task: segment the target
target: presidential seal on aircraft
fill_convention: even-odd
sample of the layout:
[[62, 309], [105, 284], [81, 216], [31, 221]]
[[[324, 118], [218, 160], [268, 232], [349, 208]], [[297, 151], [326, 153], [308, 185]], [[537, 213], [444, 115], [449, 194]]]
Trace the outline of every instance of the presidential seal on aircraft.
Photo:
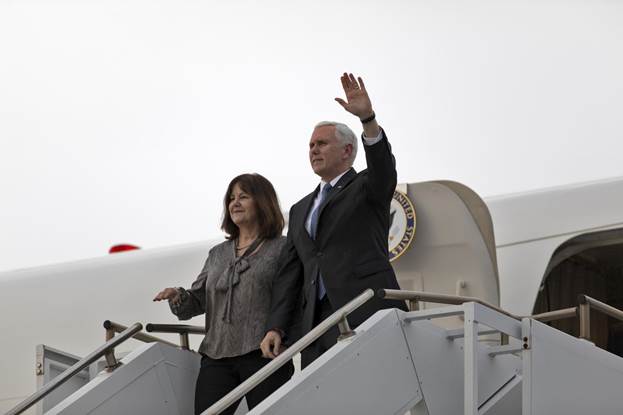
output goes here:
[[390, 227], [388, 239], [389, 245], [389, 260], [393, 261], [402, 255], [409, 247], [414, 238], [416, 226], [416, 217], [414, 205], [407, 195], [408, 194], [395, 189], [390, 207]]

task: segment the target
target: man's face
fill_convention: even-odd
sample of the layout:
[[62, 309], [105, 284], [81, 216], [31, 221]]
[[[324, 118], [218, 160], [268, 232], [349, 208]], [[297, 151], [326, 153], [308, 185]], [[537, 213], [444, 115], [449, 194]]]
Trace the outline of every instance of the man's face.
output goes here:
[[310, 163], [314, 172], [326, 182], [328, 182], [344, 171], [349, 167], [348, 158], [350, 155], [350, 146], [341, 144], [335, 136], [335, 126], [322, 126], [315, 129], [312, 134], [309, 145], [309, 155]]

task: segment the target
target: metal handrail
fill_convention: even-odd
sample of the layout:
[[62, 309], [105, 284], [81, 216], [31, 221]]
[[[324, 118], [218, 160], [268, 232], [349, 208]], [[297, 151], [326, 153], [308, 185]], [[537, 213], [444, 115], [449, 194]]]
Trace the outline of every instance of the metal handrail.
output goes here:
[[158, 324], [148, 323], [145, 327], [148, 332], [174, 333], [204, 334], [206, 333], [205, 327], [199, 326], [188, 325], [174, 324]]
[[554, 321], [560, 320], [568, 318], [578, 318], [579, 314], [579, 306], [551, 311], [533, 315], [528, 317], [534, 319], [544, 323]]
[[623, 321], [623, 311], [609, 305], [586, 295], [580, 295], [578, 298], [580, 305], [584, 304], [588, 304], [590, 307], [616, 319]]
[[309, 332], [303, 337], [285, 350], [241, 384], [230, 392], [220, 400], [208, 408], [202, 415], [215, 415], [220, 413], [239, 400], [247, 393], [268, 377], [278, 369], [289, 361], [298, 353], [312, 343], [332, 327], [338, 324], [342, 338], [350, 337], [355, 334], [348, 325], [346, 318], [349, 314], [358, 308], [374, 296], [374, 292], [369, 288], [357, 297], [336, 311]]
[[609, 305], [584, 294], [578, 295], [578, 300], [579, 306], [552, 311], [529, 316], [518, 316], [508, 312], [494, 305], [473, 297], [467, 297], [412, 291], [380, 289], [376, 292], [378, 297], [384, 299], [392, 299], [409, 301], [410, 308], [414, 309], [418, 309], [418, 301], [460, 305], [466, 302], [474, 302], [486, 306], [515, 319], [529, 318], [543, 322], [547, 322], [575, 317], [579, 318], [580, 332], [579, 338], [590, 340], [590, 310], [594, 309], [623, 322], [623, 311]]
[[182, 349], [189, 350], [190, 348], [188, 334], [195, 334], [206, 335], [206, 330], [204, 327], [198, 326], [175, 324], [154, 324], [150, 323], [146, 325], [146, 330], [149, 332], [172, 333], [178, 333], [180, 337], [180, 345]]
[[[144, 333], [138, 332], [133, 337], [134, 339], [149, 343], [157, 342], [166, 344], [175, 347], [179, 347], [179, 345], [154, 336], [149, 335]], [[129, 327], [109, 320], [105, 320], [103, 324], [104, 328], [108, 331], [109, 330], [115, 333], [121, 333]], [[148, 331], [149, 324], [145, 326], [148, 332]], [[113, 336], [108, 336], [111, 338]]]
[[136, 323], [114, 337], [85, 357], [80, 360], [27, 398], [4, 415], [15, 415], [20, 414], [38, 402], [64, 383], [70, 378], [80, 372], [85, 368], [106, 354], [110, 350], [132, 337], [142, 329], [141, 323]]
[[468, 302], [472, 302], [480, 304], [517, 320], [521, 320], [522, 317], [513, 314], [494, 305], [475, 297], [470, 297], [431, 293], [415, 291], [384, 289], [379, 289], [376, 294], [380, 299], [388, 299], [409, 301], [411, 308], [418, 308], [412, 306], [411, 302], [423, 301], [437, 303], [459, 305]]
[[623, 321], [623, 311], [583, 294], [578, 295], [580, 322], [580, 338], [590, 340], [590, 310], [593, 309], [601, 312], [620, 321]]
[[460, 296], [414, 291], [398, 290], [381, 289], [377, 291], [377, 296], [382, 299], [389, 299], [409, 301], [411, 307], [416, 309], [419, 307], [412, 303], [421, 301], [445, 304], [459, 305], [468, 302], [474, 302], [495, 310], [514, 319], [519, 320], [523, 318], [531, 318], [542, 322], [546, 322], [579, 316], [579, 307], [572, 307], [538, 314], [529, 316], [523, 316], [515, 315], [509, 312], [487, 302], [474, 297]]

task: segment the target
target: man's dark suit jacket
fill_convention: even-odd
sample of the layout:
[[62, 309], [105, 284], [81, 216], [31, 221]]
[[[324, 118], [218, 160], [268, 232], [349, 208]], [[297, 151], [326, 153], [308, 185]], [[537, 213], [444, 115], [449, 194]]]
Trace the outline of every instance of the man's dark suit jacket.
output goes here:
[[[273, 285], [271, 311], [267, 324], [267, 330], [276, 328], [284, 331], [289, 338], [297, 335], [287, 331], [293, 324], [299, 326], [302, 336], [312, 329], [317, 296], [318, 275], [322, 274], [328, 298], [333, 309], [338, 309], [369, 288], [376, 290], [382, 288], [399, 289], [394, 273], [388, 258], [388, 238], [390, 205], [397, 179], [395, 163], [387, 137], [382, 131], [382, 139], [373, 145], [364, 145], [368, 169], [358, 173], [352, 168], [341, 177], [320, 207], [316, 240], [311, 239], [305, 227], [305, 223], [320, 187], [295, 204], [290, 211], [287, 241], [282, 253], [282, 265]], [[406, 311], [405, 302], [382, 300], [375, 297], [347, 317], [353, 328], [360, 324], [377, 311], [384, 308], [400, 308]], [[301, 314], [302, 306], [302, 322], [291, 321]]]

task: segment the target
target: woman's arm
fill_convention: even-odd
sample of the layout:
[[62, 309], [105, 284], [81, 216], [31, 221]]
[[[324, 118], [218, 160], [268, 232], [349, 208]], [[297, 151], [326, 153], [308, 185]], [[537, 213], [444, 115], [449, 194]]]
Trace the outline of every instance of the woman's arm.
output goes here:
[[206, 296], [205, 287], [208, 271], [209, 256], [201, 272], [188, 290], [181, 287], [176, 288], [170, 287], [166, 288], [156, 295], [153, 301], [168, 300], [170, 308], [172, 313], [177, 316], [179, 320], [187, 320], [197, 315], [205, 313], [206, 307]]

